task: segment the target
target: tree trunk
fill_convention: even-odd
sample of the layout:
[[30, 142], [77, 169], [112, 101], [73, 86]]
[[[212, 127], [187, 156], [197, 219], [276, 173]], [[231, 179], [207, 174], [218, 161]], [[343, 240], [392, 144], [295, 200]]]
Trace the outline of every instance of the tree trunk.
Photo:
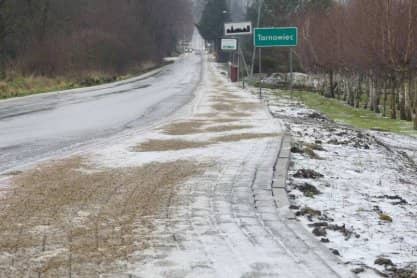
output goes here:
[[377, 79], [375, 79], [374, 82], [374, 92], [373, 107], [373, 111], [376, 113], [380, 113], [380, 90], [379, 92], [378, 87], [379, 83]]
[[358, 87], [355, 93], [354, 106], [355, 108], [359, 108], [360, 106], [360, 102], [362, 95], [362, 85], [363, 77], [364, 76], [360, 75], [358, 81]]
[[411, 88], [411, 75], [407, 75], [407, 77], [404, 83], [404, 112], [405, 120], [410, 121], [412, 121], [412, 107]]
[[387, 81], [384, 81], [383, 84], [383, 91], [384, 89], [383, 94], [383, 116], [386, 117], [387, 113], [387, 87], [388, 89]]
[[399, 105], [400, 119], [402, 120], [406, 120], [405, 102], [405, 92], [404, 79], [402, 79], [401, 82], [399, 93], [399, 99], [398, 97]]
[[412, 110], [411, 108], [412, 113], [414, 113], [416, 119], [417, 117], [417, 79], [413, 76], [412, 75], [411, 90], [410, 90], [412, 93]]
[[397, 119], [397, 100], [396, 95], [397, 97], [396, 86], [396, 82], [394, 81], [392, 82], [391, 97], [391, 118], [393, 119]]
[[327, 97], [333, 98], [335, 97], [334, 88], [334, 73], [331, 69], [329, 72], [329, 95], [328, 93]]
[[417, 96], [414, 102], [414, 108], [415, 106], [414, 113], [414, 129], [417, 130]]
[[375, 101], [375, 83], [373, 78], [371, 76], [368, 81], [368, 92], [369, 90], [368, 97], [368, 102], [366, 106], [366, 108], [367, 108], [372, 111], [375, 111], [375, 105], [374, 107]]
[[413, 101], [413, 107], [412, 111], [414, 111], [414, 129], [417, 130], [417, 80], [413, 75], [412, 79], [412, 83]]
[[[5, 21], [3, 15], [0, 10], [0, 80], [1, 80], [5, 78], [5, 59], [6, 59], [5, 55], [4, 42], [5, 44], [6, 30]], [[0, 9], [2, 6], [3, 5], [0, 5]], [[3, 4], [4, 4], [4, 2], [0, 2]]]
[[348, 105], [353, 106], [354, 106], [354, 89], [352, 85], [353, 85], [351, 81], [349, 79], [346, 83], [346, 98]]

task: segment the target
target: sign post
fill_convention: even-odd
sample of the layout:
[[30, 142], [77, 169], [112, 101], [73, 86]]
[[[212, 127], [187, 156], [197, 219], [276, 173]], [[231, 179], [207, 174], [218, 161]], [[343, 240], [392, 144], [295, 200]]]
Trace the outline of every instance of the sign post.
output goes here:
[[[222, 38], [221, 41], [221, 50], [225, 52], [229, 52], [230, 53], [229, 57], [231, 56], [233, 57], [235, 53], [238, 49], [238, 40], [234, 38]], [[232, 62], [229, 66], [228, 72], [228, 76], [232, 81], [236, 80], [237, 82], [237, 74], [236, 76], [233, 60]]]
[[[247, 22], [225, 23], [224, 28], [224, 33], [226, 37], [235, 36], [251, 35], [253, 32], [252, 22], [249, 21]], [[246, 63], [237, 39], [233, 38], [228, 41], [228, 39], [222, 39], [222, 50], [237, 51], [238, 59], [238, 80], [240, 80], [240, 70], [241, 60], [242, 60], [245, 66], [246, 72], [247, 70]], [[235, 40], [236, 42], [236, 48], [233, 47], [231, 40]], [[243, 88], [244, 86], [244, 79], [243, 81]], [[242, 57], [239, 56], [242, 55]], [[224, 47], [223, 45], [224, 42]]]
[[293, 56], [292, 47], [296, 47], [298, 43], [298, 27], [271, 27], [269, 28], [254, 28], [254, 46], [258, 48], [277, 47], [289, 47], [289, 62], [290, 78], [290, 82], [289, 86], [291, 93], [293, 89]]

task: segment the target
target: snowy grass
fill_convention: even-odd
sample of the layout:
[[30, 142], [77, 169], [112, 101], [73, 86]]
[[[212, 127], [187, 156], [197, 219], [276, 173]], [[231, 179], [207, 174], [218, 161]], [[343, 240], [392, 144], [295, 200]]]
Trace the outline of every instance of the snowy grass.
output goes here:
[[[294, 91], [292, 94], [296, 100], [300, 101], [310, 108], [319, 111], [337, 122], [350, 125], [359, 128], [370, 129], [393, 132], [401, 134], [407, 134], [417, 136], [417, 131], [413, 129], [413, 123], [406, 121], [390, 119], [381, 115], [368, 110], [355, 108], [345, 104], [338, 100], [324, 97], [316, 93], [301, 91]], [[278, 95], [290, 96], [291, 94], [289, 91], [275, 90], [274, 93]]]
[[[325, 225], [326, 234], [320, 228], [315, 231], [327, 245], [330, 249], [338, 251], [345, 262], [355, 266], [362, 266], [378, 271], [386, 271], [383, 266], [375, 265], [376, 258], [388, 258], [399, 268], [417, 268], [417, 224], [417, 169], [413, 160], [417, 151], [417, 138], [391, 133], [389, 136], [385, 133], [356, 129], [330, 121], [315, 111], [306, 107], [299, 102], [300, 98], [308, 99], [305, 103], [310, 103], [312, 107], [320, 107], [328, 112], [327, 116], [348, 119], [344, 115], [351, 112], [352, 108], [342, 107], [339, 103], [334, 107], [323, 107], [334, 105], [332, 100], [323, 100], [301, 94], [292, 99], [285, 93], [268, 92], [266, 96], [270, 109], [275, 116], [284, 120], [297, 145], [293, 150], [292, 163], [289, 175], [288, 189], [293, 209], [297, 210], [301, 220], [307, 229], [314, 231], [315, 225]], [[296, 172], [302, 169], [314, 170], [324, 176], [314, 179], [297, 177]], [[313, 159], [304, 149], [315, 145], [320, 147], [313, 150], [320, 159]], [[306, 208], [321, 212], [319, 215], [299, 213]], [[357, 119], [351, 120], [367, 113], [359, 111], [348, 121], [354, 124]], [[302, 191], [306, 188], [316, 189], [320, 194], [312, 194]], [[389, 275], [398, 274], [394, 268], [387, 267]], [[375, 126], [376, 119], [360, 126]], [[365, 122], [362, 117], [360, 122]]]

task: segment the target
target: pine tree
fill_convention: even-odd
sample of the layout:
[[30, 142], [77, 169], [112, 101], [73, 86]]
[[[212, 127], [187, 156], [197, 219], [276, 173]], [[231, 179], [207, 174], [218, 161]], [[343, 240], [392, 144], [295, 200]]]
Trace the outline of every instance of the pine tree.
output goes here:
[[204, 39], [208, 41], [212, 41], [212, 42], [217, 40], [224, 35], [224, 23], [229, 20], [229, 15], [228, 6], [225, 0], [208, 0], [203, 12], [201, 19], [197, 26], [200, 32]]

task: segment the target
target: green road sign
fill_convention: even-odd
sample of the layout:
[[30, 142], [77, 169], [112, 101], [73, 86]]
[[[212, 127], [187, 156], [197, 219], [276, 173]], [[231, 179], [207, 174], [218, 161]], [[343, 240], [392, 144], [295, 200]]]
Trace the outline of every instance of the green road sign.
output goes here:
[[255, 47], [293, 47], [297, 46], [298, 40], [298, 27], [274, 27], [270, 28], [254, 28], [254, 43]]

